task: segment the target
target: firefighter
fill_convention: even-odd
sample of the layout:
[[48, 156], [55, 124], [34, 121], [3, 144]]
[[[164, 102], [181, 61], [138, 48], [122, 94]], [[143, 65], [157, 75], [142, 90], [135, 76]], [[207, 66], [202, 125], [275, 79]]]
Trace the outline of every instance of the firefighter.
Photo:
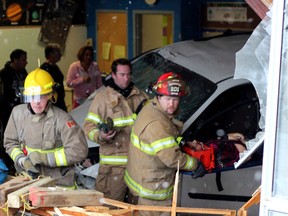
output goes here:
[[[180, 98], [188, 93], [186, 85], [180, 76], [172, 72], [168, 72], [160, 76], [157, 82], [153, 87], [156, 95], [140, 112], [133, 126], [132, 130], [128, 156], [127, 168], [124, 179], [130, 190], [134, 195], [139, 196], [138, 205], [161, 206], [171, 206], [172, 200], [173, 189], [178, 162], [180, 170], [194, 171], [194, 178], [201, 177], [205, 174], [205, 170], [201, 162], [196, 159], [182, 152], [177, 141], [183, 126], [182, 122], [175, 119], [174, 116], [178, 111]], [[168, 212], [139, 211], [140, 215], [169, 215]]]
[[144, 99], [147, 99], [147, 95], [136, 87], [131, 81], [132, 65], [128, 59], [117, 59], [111, 64], [112, 77], [105, 82], [105, 87], [99, 89], [99, 90], [90, 106], [84, 125], [84, 132], [89, 139], [99, 144], [100, 162], [99, 172], [96, 181], [96, 190], [102, 192], [105, 198], [109, 198], [115, 200], [124, 201], [127, 188], [124, 182], [124, 174], [126, 166], [128, 150], [131, 128], [134, 122], [136, 115], [136, 110]]
[[39, 68], [37, 68], [26, 77], [24, 84], [23, 99], [26, 104], [19, 105], [14, 108], [9, 119], [4, 135], [4, 147], [14, 162], [17, 172], [24, 171], [34, 177], [40, 175], [49, 176], [56, 180], [56, 185], [71, 188], [75, 188], [75, 183], [74, 179], [75, 175], [74, 167], [74, 163], [80, 162], [85, 159], [88, 153], [88, 147], [86, 138], [82, 129], [72, 118], [69, 114], [52, 104], [55, 82], [49, 73]]

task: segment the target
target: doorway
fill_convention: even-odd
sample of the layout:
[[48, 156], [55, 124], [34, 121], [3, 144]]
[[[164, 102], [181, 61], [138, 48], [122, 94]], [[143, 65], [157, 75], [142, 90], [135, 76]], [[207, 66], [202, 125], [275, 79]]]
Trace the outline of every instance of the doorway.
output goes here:
[[107, 74], [111, 72], [111, 65], [114, 60], [120, 58], [127, 58], [127, 12], [122, 12], [116, 11], [118, 12], [108, 11], [97, 11], [96, 14], [97, 27], [96, 31], [97, 45], [97, 62], [101, 71]]
[[173, 12], [159, 12], [155, 13], [139, 11], [134, 13], [134, 52], [134, 56], [137, 56], [143, 53], [152, 49], [157, 48], [173, 43], [174, 40], [173, 37], [174, 32], [173, 27]]

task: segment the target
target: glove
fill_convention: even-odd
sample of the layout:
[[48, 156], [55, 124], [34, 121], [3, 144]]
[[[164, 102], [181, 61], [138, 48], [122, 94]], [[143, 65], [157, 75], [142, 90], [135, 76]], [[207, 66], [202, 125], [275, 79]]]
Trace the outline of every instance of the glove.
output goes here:
[[28, 156], [31, 162], [34, 166], [37, 165], [42, 165], [49, 166], [48, 157], [47, 159], [47, 154], [43, 153], [35, 152], [33, 152], [28, 155]]
[[109, 117], [107, 117], [106, 120], [107, 123], [104, 123], [104, 122], [99, 125], [99, 129], [105, 133], [107, 133], [111, 130], [113, 130], [114, 124], [113, 120]]
[[195, 170], [193, 172], [192, 178], [195, 179], [201, 177], [203, 177], [204, 176], [206, 171], [205, 170], [204, 166], [203, 166], [202, 162], [201, 162], [198, 160], [197, 166]]
[[28, 175], [32, 177], [32, 179], [34, 179], [38, 177], [39, 175], [39, 171], [32, 163], [29, 157], [22, 157], [18, 159], [17, 163], [26, 171]]

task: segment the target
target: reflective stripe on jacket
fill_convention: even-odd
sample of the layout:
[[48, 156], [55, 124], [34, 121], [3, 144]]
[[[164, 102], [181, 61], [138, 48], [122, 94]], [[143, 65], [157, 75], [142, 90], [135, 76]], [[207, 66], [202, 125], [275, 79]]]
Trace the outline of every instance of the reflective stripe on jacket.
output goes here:
[[[100, 164], [114, 165], [119, 166], [125, 166], [127, 162], [128, 147], [130, 140], [131, 127], [134, 123], [136, 116], [135, 112], [137, 108], [142, 101], [147, 98], [147, 95], [134, 86], [133, 87], [130, 95], [126, 98], [109, 86], [100, 88], [94, 98], [87, 115], [85, 119], [84, 127], [84, 131], [88, 139], [100, 144]], [[115, 137], [110, 141], [102, 141], [98, 139], [98, 137], [100, 132], [98, 127], [100, 123], [106, 122], [107, 117], [110, 117], [114, 122], [113, 128], [116, 132]]]
[[125, 175], [125, 182], [133, 193], [144, 198], [156, 200], [163, 200], [171, 198], [173, 191], [176, 170], [179, 162], [180, 169], [190, 170], [194, 170], [197, 164], [196, 159], [182, 153], [176, 140], [180, 134], [183, 124], [172, 117], [174, 116], [167, 115], [158, 102], [156, 98], [153, 98], [142, 110], [139, 114], [134, 124], [131, 135], [131, 140], [129, 148], [127, 168]]
[[127, 171], [127, 169], [124, 177], [126, 185], [135, 192], [141, 197], [154, 200], [164, 200], [172, 197], [173, 191], [173, 187], [171, 184], [167, 189], [157, 190], [152, 190], [144, 187], [136, 182], [132, 179]]
[[28, 154], [34, 151], [48, 154], [47, 155], [50, 167], [44, 166], [38, 166], [41, 175], [50, 176], [55, 179], [57, 185], [68, 186], [74, 186], [75, 169], [74, 164], [83, 160], [87, 157], [88, 151], [87, 141], [81, 127], [75, 122], [71, 116], [62, 110], [49, 104], [46, 110], [43, 114], [32, 114], [27, 107], [27, 104], [23, 104], [15, 107], [13, 110], [7, 125], [4, 137], [4, 145], [6, 151], [15, 162], [21, 157], [25, 156], [22, 147], [27, 150]]

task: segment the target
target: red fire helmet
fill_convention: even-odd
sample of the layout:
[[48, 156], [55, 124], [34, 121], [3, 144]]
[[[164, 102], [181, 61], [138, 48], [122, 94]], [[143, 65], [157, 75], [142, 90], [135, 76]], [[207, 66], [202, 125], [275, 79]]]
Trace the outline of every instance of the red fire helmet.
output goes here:
[[155, 94], [170, 96], [175, 96], [182, 97], [188, 94], [187, 87], [186, 83], [183, 80], [181, 76], [175, 73], [171, 72], [167, 72], [160, 76], [157, 82], [153, 87], [153, 90], [157, 93]]

